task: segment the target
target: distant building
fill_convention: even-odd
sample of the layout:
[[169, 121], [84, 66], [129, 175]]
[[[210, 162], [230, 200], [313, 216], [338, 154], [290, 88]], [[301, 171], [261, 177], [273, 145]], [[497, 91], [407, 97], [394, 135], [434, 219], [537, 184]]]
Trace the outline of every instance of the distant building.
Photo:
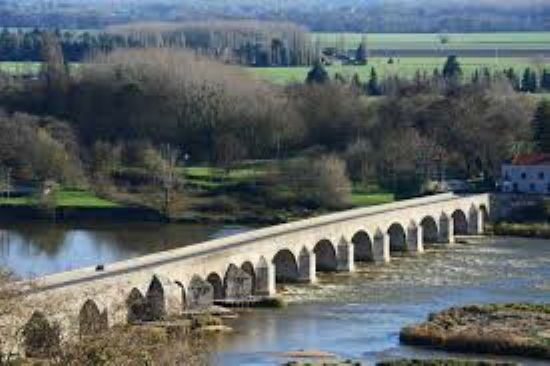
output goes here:
[[502, 182], [501, 187], [503, 192], [510, 193], [541, 194], [550, 194], [550, 154], [529, 154], [527, 155], [521, 155], [515, 158], [511, 163], [503, 164], [502, 169]]

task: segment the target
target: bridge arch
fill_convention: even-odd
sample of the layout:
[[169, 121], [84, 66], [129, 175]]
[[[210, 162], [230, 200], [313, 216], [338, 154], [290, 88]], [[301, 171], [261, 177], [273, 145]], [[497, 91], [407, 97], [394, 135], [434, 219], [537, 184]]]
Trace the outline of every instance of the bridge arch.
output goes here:
[[223, 283], [221, 278], [217, 273], [213, 272], [207, 276], [206, 281], [212, 286], [213, 292], [213, 300], [220, 300], [224, 298], [224, 294]]
[[467, 235], [468, 233], [468, 221], [466, 215], [463, 210], [459, 209], [458, 209], [453, 212], [452, 216], [454, 229], [454, 235]]
[[147, 311], [147, 303], [146, 299], [143, 295], [139, 289], [134, 287], [130, 292], [130, 293], [126, 300], [127, 314], [127, 323], [132, 324], [143, 321], [145, 320]]
[[425, 244], [434, 244], [438, 242], [439, 236], [439, 232], [437, 224], [435, 219], [431, 216], [426, 216], [421, 220], [420, 225], [422, 228], [422, 239]]
[[297, 282], [299, 279], [299, 275], [298, 264], [296, 260], [295, 256], [290, 250], [286, 249], [282, 249], [275, 255], [273, 259], [273, 263], [275, 267], [275, 274], [276, 282], [284, 283], [289, 282]]
[[315, 253], [316, 263], [316, 270], [322, 272], [329, 272], [337, 270], [337, 256], [336, 251], [331, 241], [324, 239], [316, 244], [313, 251]]
[[61, 342], [61, 338], [59, 325], [49, 321], [45, 314], [39, 310], [35, 310], [32, 314], [30, 318], [25, 324], [22, 331], [22, 340], [26, 357], [33, 358], [38, 358], [42, 359], [51, 357], [54, 352], [58, 352]]
[[104, 331], [108, 329], [108, 317], [106, 309], [102, 313], [97, 304], [94, 300], [88, 299], [83, 305], [80, 310], [79, 315], [79, 330], [80, 336], [90, 336], [99, 334]]
[[355, 233], [351, 240], [354, 245], [354, 257], [356, 261], [363, 262], [370, 262], [374, 261], [373, 252], [373, 247], [372, 249], [373, 244], [371, 239], [368, 233], [362, 230]]
[[454, 234], [453, 223], [454, 219], [447, 214], [448, 213], [442, 212], [439, 219], [439, 241], [442, 243], [447, 243], [451, 242], [451, 239]]
[[390, 251], [391, 252], [407, 251], [406, 232], [403, 226], [399, 223], [393, 223], [388, 229], [387, 234], [389, 235]]
[[158, 277], [155, 274], [152, 279], [146, 294], [147, 310], [147, 320], [151, 321], [155, 321], [163, 319], [166, 315], [166, 303], [164, 287]]
[[257, 280], [256, 274], [255, 271], [254, 266], [250, 261], [246, 261], [241, 265], [241, 269], [248, 274], [251, 278], [251, 294], [254, 295], [256, 294]]

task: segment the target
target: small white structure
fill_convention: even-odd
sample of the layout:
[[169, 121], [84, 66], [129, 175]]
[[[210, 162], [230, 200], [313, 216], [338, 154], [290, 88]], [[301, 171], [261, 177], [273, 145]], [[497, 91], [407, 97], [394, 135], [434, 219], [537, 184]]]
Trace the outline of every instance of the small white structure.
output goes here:
[[550, 155], [546, 154], [531, 154], [529, 155], [523, 155], [516, 157], [511, 163], [502, 165], [502, 191], [506, 193], [544, 194], [550, 194]]

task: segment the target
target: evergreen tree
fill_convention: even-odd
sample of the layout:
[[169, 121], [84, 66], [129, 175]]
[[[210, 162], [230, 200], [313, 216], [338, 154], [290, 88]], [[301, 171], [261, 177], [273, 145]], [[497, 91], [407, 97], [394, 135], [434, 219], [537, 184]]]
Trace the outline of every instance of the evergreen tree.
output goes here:
[[355, 73], [352, 78], [351, 81], [351, 88], [357, 92], [364, 93], [364, 88], [363, 84], [360, 79], [360, 76], [356, 73]]
[[544, 153], [550, 154], [550, 101], [547, 100], [540, 102], [533, 119], [534, 141], [538, 151]]
[[356, 62], [361, 65], [366, 65], [368, 60], [368, 51], [366, 37], [363, 37], [361, 42], [356, 52]]
[[367, 91], [369, 95], [371, 95], [376, 96], [381, 94], [379, 85], [378, 78], [376, 71], [374, 67], [372, 67], [371, 70], [370, 78], [367, 85]]
[[335, 73], [334, 77], [334, 81], [337, 83], [344, 85], [348, 83], [348, 80], [343, 75], [339, 73]]
[[443, 77], [448, 80], [458, 80], [462, 75], [462, 71], [461, 66], [456, 55], [449, 55], [443, 69]]
[[541, 77], [540, 88], [546, 91], [550, 91], [550, 71], [546, 69], [545, 68]]
[[490, 71], [488, 67], [484, 67], [483, 70], [483, 80], [482, 80], [485, 85], [490, 85], [492, 81], [492, 76]]
[[521, 87], [519, 78], [516, 74], [514, 68], [510, 68], [506, 70], [505, 69], [504, 73], [511, 85], [515, 91], [520, 91]]
[[476, 68], [473, 74], [472, 75], [472, 83], [475, 84], [479, 84], [480, 80], [480, 74], [478, 69]]
[[523, 92], [530, 93], [535, 93], [537, 90], [537, 74], [534, 70], [533, 72], [528, 66], [523, 73], [523, 77], [521, 81], [521, 89]]
[[329, 82], [330, 80], [328, 73], [323, 65], [320, 61], [316, 61], [312, 68], [308, 73], [306, 80], [307, 85], [308, 84], [325, 84]]

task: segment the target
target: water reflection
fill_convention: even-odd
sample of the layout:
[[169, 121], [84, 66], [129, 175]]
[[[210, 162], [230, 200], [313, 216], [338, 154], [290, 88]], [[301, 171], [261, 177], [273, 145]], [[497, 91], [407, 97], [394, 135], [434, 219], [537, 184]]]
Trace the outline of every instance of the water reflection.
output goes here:
[[23, 223], [0, 223], [0, 265], [9, 268], [21, 277], [30, 277], [116, 261], [205, 241], [212, 238], [225, 236], [244, 231], [245, 227], [212, 225], [191, 225], [148, 223], [98, 223], [79, 225], [63, 223], [27, 222]]

